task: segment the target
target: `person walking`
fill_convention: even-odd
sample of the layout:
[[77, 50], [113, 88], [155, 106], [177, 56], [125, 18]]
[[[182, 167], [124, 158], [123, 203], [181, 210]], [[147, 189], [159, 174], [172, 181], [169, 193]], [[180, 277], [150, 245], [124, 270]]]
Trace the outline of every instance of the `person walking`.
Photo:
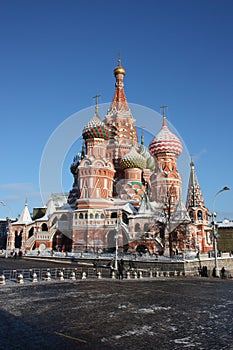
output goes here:
[[222, 267], [221, 272], [221, 277], [222, 279], [225, 278], [225, 269], [226, 268]]
[[124, 262], [123, 259], [121, 259], [118, 264], [118, 273], [119, 279], [123, 279], [124, 266]]

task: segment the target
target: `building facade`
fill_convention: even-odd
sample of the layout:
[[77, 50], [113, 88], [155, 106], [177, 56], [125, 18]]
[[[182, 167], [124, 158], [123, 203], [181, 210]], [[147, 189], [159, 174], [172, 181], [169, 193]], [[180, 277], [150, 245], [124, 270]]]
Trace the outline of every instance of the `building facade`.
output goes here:
[[117, 244], [122, 252], [133, 253], [138, 252], [143, 253], [171, 255], [190, 252], [194, 253], [207, 251], [212, 249], [210, 234], [208, 211], [205, 206], [192, 162], [191, 166], [189, 187], [185, 206], [182, 200], [182, 177], [177, 168], [177, 160], [182, 152], [182, 144], [178, 137], [168, 129], [165, 115], [162, 116], [160, 132], [151, 140], [148, 149], [144, 143], [144, 137], [142, 133], [140, 143], [136, 127], [136, 121], [130, 110], [124, 90], [125, 69], [118, 60], [118, 66], [114, 69], [115, 85], [115, 90], [112, 102], [103, 121], [99, 115], [97, 102], [93, 116], [82, 131], [83, 143], [81, 152], [75, 157], [70, 169], [73, 175], [73, 186], [68, 196], [63, 196], [63, 201], [56, 203], [56, 198], [51, 197], [44, 216], [39, 219], [32, 220], [26, 206], [19, 220], [11, 226], [8, 248], [13, 250], [17, 235], [21, 236], [21, 248], [26, 250], [37, 249], [54, 249], [78, 251], [104, 251], [113, 252]]

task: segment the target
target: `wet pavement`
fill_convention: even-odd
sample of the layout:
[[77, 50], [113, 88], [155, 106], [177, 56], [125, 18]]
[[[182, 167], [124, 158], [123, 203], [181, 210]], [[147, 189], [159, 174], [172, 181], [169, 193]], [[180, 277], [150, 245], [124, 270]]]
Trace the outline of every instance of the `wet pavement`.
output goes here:
[[[210, 350], [233, 349], [233, 281], [209, 278], [161, 278], [130, 280], [90, 279], [73, 281], [69, 280], [19, 284], [11, 282], [0, 286], [1, 297], [0, 302], [0, 349], [72, 349], [168, 349], [187, 349]], [[48, 263], [17, 261], [10, 259], [0, 259], [0, 269], [12, 268], [19, 268], [48, 267]]]

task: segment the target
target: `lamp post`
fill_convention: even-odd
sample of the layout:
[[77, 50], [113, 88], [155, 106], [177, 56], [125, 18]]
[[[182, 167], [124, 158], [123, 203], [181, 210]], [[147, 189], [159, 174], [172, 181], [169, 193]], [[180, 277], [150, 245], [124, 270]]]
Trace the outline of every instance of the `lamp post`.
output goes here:
[[7, 259], [8, 255], [7, 251], [8, 245], [8, 236], [10, 232], [10, 226], [12, 214], [12, 211], [9, 205], [5, 202], [1, 200], [0, 203], [0, 204], [8, 209], [9, 213], [10, 216], [6, 218], [7, 223], [6, 228], [6, 252], [5, 256]]
[[119, 229], [119, 207], [117, 210], [117, 223], [116, 228], [115, 243], [115, 269], [117, 272], [118, 268], [118, 245]]
[[230, 189], [229, 187], [225, 186], [225, 187], [218, 191], [214, 196], [212, 208], [212, 216], [211, 214], [212, 220], [212, 227], [213, 245], [214, 250], [215, 268], [215, 276], [218, 277], [219, 277], [219, 271], [217, 255], [217, 230], [216, 219], [217, 215], [214, 209], [215, 209], [215, 205], [216, 197], [221, 193]]

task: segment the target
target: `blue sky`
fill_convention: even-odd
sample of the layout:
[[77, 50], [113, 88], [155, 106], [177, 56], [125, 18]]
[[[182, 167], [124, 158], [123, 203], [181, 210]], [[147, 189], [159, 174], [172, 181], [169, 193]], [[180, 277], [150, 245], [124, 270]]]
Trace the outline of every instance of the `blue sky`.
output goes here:
[[[8, 209], [0, 205], [0, 217], [9, 216], [9, 207], [13, 216], [17, 216], [21, 211], [26, 197], [30, 208], [41, 205], [39, 178], [40, 164], [43, 151], [54, 130], [70, 116], [95, 104], [92, 98], [96, 93], [101, 94], [100, 103], [107, 103], [112, 100], [114, 89], [113, 70], [117, 63], [117, 54], [121, 52], [122, 64], [126, 70], [125, 91], [129, 102], [145, 106], [159, 112], [160, 105], [168, 105], [168, 119], [181, 135], [195, 163], [195, 167], [207, 206], [211, 209], [214, 195], [220, 189], [225, 186], [233, 187], [232, 182], [233, 165], [232, 154], [233, 66], [233, 2], [229, 0], [156, 0], [133, 1], [91, 0], [33, 0], [0, 0], [0, 44], [1, 48], [0, 63], [0, 99], [1, 131], [0, 146], [1, 152], [0, 199], [8, 204]], [[217, 198], [215, 208], [220, 218], [228, 217], [233, 220], [233, 191], [227, 191]], [[68, 169], [63, 171], [65, 192], [72, 186], [72, 179]], [[67, 155], [71, 158], [64, 161], [68, 164], [73, 160], [73, 154]], [[80, 135], [81, 130], [77, 130], [77, 140]]]

